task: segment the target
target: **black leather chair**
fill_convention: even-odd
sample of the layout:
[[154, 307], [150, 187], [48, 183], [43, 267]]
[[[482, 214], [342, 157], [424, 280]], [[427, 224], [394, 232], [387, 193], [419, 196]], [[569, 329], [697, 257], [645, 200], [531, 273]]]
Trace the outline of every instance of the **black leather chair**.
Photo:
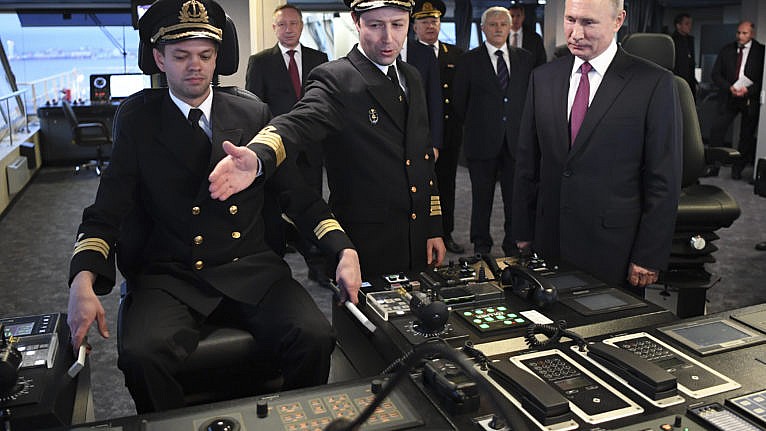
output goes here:
[[[679, 94], [683, 123], [683, 159], [682, 186], [668, 270], [661, 275], [659, 283], [679, 290], [679, 296], [677, 313], [680, 318], [704, 314], [706, 291], [720, 280], [720, 276], [708, 272], [704, 264], [716, 262], [713, 254], [718, 248], [712, 243], [720, 237], [714, 232], [721, 228], [730, 226], [740, 216], [740, 209], [736, 201], [725, 191], [714, 185], [700, 184], [699, 178], [706, 173], [710, 163], [731, 164], [740, 154], [732, 148], [704, 146], [694, 99], [688, 84], [681, 77], [675, 76], [676, 88]], [[624, 37], [622, 47], [629, 53], [649, 60], [672, 71], [675, 55], [675, 50], [672, 38], [666, 34], [636, 33]]]
[[[250, 333], [240, 328], [224, 327], [207, 322], [202, 329], [202, 336], [196, 350], [187, 358], [180, 373], [177, 377], [184, 390], [186, 405], [194, 405], [280, 391], [282, 378], [279, 366], [266, 358], [256, 357], [256, 341]], [[236, 30], [229, 16], [223, 32], [223, 41], [218, 53], [216, 69], [217, 74], [229, 75], [236, 72], [239, 60]], [[152, 48], [141, 43], [139, 47], [139, 66], [145, 74], [157, 74], [161, 73], [153, 59]], [[256, 98], [253, 94], [235, 87], [226, 87], [221, 90], [243, 97]], [[130, 292], [130, 274], [125, 274], [126, 282], [121, 285], [121, 299]], [[118, 345], [119, 339], [122, 305], [122, 300], [118, 317]]]
[[96, 154], [96, 158], [75, 167], [76, 174], [82, 169], [87, 169], [94, 168], [97, 175], [100, 175], [103, 168], [106, 163], [103, 156], [103, 147], [112, 144], [112, 140], [108, 129], [104, 123], [100, 122], [79, 122], [73, 108], [67, 100], [62, 99], [62, 109], [65, 117], [71, 128], [72, 134], [72, 142], [76, 145], [84, 147], [95, 148]]

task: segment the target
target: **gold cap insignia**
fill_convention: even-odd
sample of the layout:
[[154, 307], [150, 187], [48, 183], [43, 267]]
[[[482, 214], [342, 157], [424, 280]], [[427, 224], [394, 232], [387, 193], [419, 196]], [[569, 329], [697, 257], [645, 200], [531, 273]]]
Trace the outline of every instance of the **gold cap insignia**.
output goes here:
[[196, 22], [209, 23], [207, 11], [204, 5], [196, 0], [190, 0], [182, 4], [179, 14], [179, 22], [185, 23], [188, 22]]

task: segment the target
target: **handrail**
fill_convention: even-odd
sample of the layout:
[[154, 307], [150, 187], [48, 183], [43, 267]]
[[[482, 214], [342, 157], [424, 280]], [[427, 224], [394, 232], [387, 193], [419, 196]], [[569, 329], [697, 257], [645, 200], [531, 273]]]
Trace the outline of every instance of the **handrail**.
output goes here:
[[10, 100], [16, 97], [18, 104], [19, 102], [20, 115], [24, 120], [24, 126], [23, 130], [29, 132], [29, 121], [26, 113], [24, 97], [20, 97], [29, 90], [25, 88], [0, 97], [0, 103], [5, 102], [5, 111], [4, 118], [6, 121], [9, 132], [10, 147], [13, 147], [13, 136], [15, 127], [14, 125], [18, 119], [11, 117]]

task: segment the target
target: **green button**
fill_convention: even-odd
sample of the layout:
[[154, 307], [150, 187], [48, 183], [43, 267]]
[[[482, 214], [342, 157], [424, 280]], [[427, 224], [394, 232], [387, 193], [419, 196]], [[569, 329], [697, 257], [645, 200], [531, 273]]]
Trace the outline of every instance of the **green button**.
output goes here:
[[505, 315], [501, 314], [497, 314], [495, 317], [499, 320], [504, 320], [506, 318]]
[[515, 322], [521, 323], [525, 322], [525, 320], [521, 318], [518, 318], [514, 320], [517, 321]]
[[466, 316], [471, 316], [472, 314], [472, 312], [468, 311], [466, 311], [462, 313]]
[[480, 328], [485, 329], [489, 328], [489, 325], [485, 324], [481, 324], [480, 327]]
[[498, 306], [497, 309], [501, 311], [506, 311], [507, 309], [506, 307], [502, 306]]
[[483, 322], [481, 319], [473, 319], [473, 322], [479, 324]]
[[475, 313], [478, 314], [483, 314], [484, 312], [483, 310], [479, 309], [475, 310]]
[[509, 313], [508, 316], [508, 317], [513, 318], [517, 317], [517, 314], [513, 313]]
[[505, 320], [503, 323], [506, 325], [511, 325], [515, 322], [509, 320]]
[[494, 313], [495, 311], [495, 309], [493, 308], [488, 308], [485, 310], [489, 313]]
[[489, 316], [488, 316], [484, 318], [485, 321], [490, 322], [491, 322], [495, 320], [493, 317]]

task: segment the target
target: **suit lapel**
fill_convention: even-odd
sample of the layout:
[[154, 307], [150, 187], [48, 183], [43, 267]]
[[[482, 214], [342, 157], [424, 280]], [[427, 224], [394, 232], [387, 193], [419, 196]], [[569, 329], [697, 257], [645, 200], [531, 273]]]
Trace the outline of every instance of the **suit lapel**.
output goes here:
[[187, 121], [183, 116], [180, 110], [173, 102], [168, 93], [163, 99], [161, 112], [162, 120], [160, 124], [161, 129], [158, 135], [157, 139], [161, 145], [165, 146], [188, 170], [194, 174], [196, 167], [194, 152], [190, 151], [188, 146], [193, 139], [192, 130]]
[[222, 94], [218, 93], [213, 97], [212, 118], [212, 124], [213, 128], [212, 135], [212, 148], [210, 160], [210, 166], [214, 165], [226, 155], [222, 148], [223, 141], [229, 141], [235, 145], [239, 146], [246, 143], [241, 142], [243, 133], [243, 129], [237, 126], [238, 120], [236, 116], [229, 113], [228, 105], [224, 103]]
[[382, 107], [394, 121], [397, 127], [403, 131], [406, 125], [399, 120], [402, 116], [402, 108], [401, 103], [396, 101], [391, 92], [391, 82], [372, 62], [359, 52], [355, 44], [347, 56], [349, 60], [360, 73], [367, 84], [367, 90], [371, 95]]
[[573, 66], [574, 56], [568, 55], [568, 61], [560, 60], [557, 77], [551, 81], [553, 98], [552, 99], [554, 120], [553, 124], [556, 125], [555, 130], [559, 131], [559, 137], [558, 142], [562, 143], [558, 148], [565, 153], [569, 153], [569, 130], [568, 107], [568, 96], [571, 71]]
[[581, 147], [587, 144], [588, 139], [617, 98], [624, 88], [629, 79], [630, 72], [628, 67], [631, 61], [627, 54], [620, 48], [605, 74], [594, 98], [589, 107], [574, 143], [572, 147], [574, 153], [580, 151]]
[[[489, 56], [490, 54], [486, 46], [483, 42], [480, 47], [481, 56], [484, 58], [481, 60], [482, 66], [483, 71], [480, 71], [480, 76], [492, 76], [491, 80], [498, 91], [502, 93], [502, 89], [500, 85], [499, 81], [497, 77], [497, 72], [492, 66], [492, 62]], [[510, 68], [509, 70], [509, 76], [510, 74]]]

